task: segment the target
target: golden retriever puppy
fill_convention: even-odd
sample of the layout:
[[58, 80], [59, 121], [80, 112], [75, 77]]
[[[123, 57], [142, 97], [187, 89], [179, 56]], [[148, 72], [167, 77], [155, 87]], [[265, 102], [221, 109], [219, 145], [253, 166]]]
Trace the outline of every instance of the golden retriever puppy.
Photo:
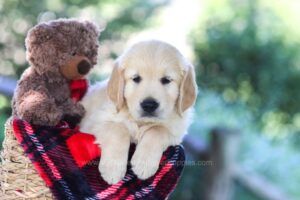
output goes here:
[[81, 131], [94, 134], [96, 138], [96, 143], [100, 145], [102, 152], [99, 167], [100, 172], [105, 181], [111, 184], [118, 183], [125, 175], [128, 157], [128, 151], [131, 142], [138, 144], [131, 160], [132, 171], [141, 179], [146, 179], [155, 174], [159, 166], [159, 163], [164, 150], [169, 146], [180, 144], [184, 135], [187, 131], [190, 121], [191, 108], [195, 101], [197, 94], [197, 89], [193, 67], [180, 53], [176, 48], [164, 42], [152, 40], [138, 43], [133, 46], [117, 59], [111, 76], [109, 80], [101, 82], [91, 87], [82, 102], [86, 110], [86, 114], [80, 125]]

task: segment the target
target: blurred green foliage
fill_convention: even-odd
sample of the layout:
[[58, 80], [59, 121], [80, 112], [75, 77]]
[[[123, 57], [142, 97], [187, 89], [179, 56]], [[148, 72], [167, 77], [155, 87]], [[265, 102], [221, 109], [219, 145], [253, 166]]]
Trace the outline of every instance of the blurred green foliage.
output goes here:
[[[300, 32], [295, 32], [295, 27], [289, 27], [292, 23], [284, 20], [282, 16], [288, 12], [277, 8], [275, 4], [262, 0], [219, 0], [210, 3], [205, 13], [206, 17], [200, 22], [191, 35], [191, 41], [193, 45], [196, 59], [197, 81], [202, 91], [199, 97], [196, 109], [197, 117], [190, 131], [199, 135], [200, 129], [202, 137], [208, 139], [211, 128], [218, 126], [224, 126], [238, 128], [242, 131], [241, 151], [239, 153], [239, 163], [249, 174], [258, 173], [277, 186], [293, 198], [298, 199], [300, 195], [299, 188], [300, 173], [297, 167], [300, 163], [299, 149], [300, 145], [300, 95], [299, 91], [300, 79]], [[235, 198], [240, 199], [258, 199], [246, 193], [242, 186], [237, 184]]]
[[0, 150], [2, 146], [2, 142], [4, 138], [4, 133], [3, 135], [4, 131], [4, 126], [5, 122], [7, 119], [5, 115], [0, 115]]
[[[249, 109], [255, 114], [257, 121], [265, 128], [269, 127], [268, 131], [283, 132], [283, 129], [274, 130], [281, 127], [272, 126], [275, 124], [284, 124], [289, 126], [288, 132], [295, 133], [299, 128], [299, 123], [295, 124], [295, 119], [298, 115], [300, 108], [300, 95], [299, 91], [300, 79], [300, 45], [293, 40], [290, 40], [291, 35], [287, 31], [289, 30], [282, 19], [278, 17], [271, 7], [263, 7], [261, 1], [257, 0], [247, 0], [243, 1], [231, 0], [226, 1], [229, 15], [224, 16], [224, 12], [216, 12], [211, 15], [205, 23], [204, 39], [199, 39], [200, 32], [200, 28], [196, 29], [193, 35], [193, 42], [198, 65], [197, 78], [201, 87], [211, 89], [222, 93], [223, 97], [228, 103], [241, 102], [247, 104]], [[267, 124], [271, 122], [271, 127]]]

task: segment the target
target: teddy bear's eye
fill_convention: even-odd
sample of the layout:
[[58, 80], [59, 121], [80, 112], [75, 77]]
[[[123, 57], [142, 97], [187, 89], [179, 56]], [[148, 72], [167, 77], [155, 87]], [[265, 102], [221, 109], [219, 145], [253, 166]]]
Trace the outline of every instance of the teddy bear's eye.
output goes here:
[[71, 55], [74, 56], [75, 56], [77, 52], [76, 51], [72, 51]]
[[90, 52], [86, 53], [86, 56], [89, 57], [93, 56], [93, 52]]

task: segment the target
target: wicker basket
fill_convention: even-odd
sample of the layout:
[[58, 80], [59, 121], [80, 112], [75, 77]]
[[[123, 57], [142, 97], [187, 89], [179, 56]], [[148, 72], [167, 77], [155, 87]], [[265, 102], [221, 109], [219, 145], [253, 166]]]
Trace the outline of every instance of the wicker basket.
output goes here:
[[5, 138], [3, 144], [3, 149], [1, 153], [0, 174], [0, 200], [17, 199], [36, 199], [43, 200], [54, 199], [49, 189], [38, 174], [28, 157], [24, 153], [23, 149], [18, 143], [13, 133], [11, 126], [11, 118], [5, 123]]

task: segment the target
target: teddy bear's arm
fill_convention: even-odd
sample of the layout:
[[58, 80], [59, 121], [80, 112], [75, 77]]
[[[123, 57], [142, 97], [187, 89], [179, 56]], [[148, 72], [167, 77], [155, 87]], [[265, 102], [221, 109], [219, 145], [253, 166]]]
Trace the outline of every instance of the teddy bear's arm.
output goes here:
[[55, 101], [54, 99], [49, 96], [47, 91], [45, 88], [41, 89], [40, 88], [36, 90], [30, 90], [21, 95], [15, 105], [18, 112], [18, 117], [29, 122], [33, 124], [54, 126], [58, 124], [61, 119], [63, 114], [61, 110], [56, 106]]
[[74, 115], [78, 115], [83, 116], [85, 112], [85, 110], [83, 106], [78, 102], [73, 101], [75, 100], [69, 99], [67, 100], [62, 104], [62, 108], [64, 109], [64, 113], [67, 114]]
[[85, 114], [85, 110], [83, 106], [79, 103], [72, 100], [73, 99], [69, 99], [63, 103], [62, 108], [64, 112], [63, 116], [63, 120], [67, 121], [69, 124], [71, 128], [76, 126], [81, 120], [84, 114]]

